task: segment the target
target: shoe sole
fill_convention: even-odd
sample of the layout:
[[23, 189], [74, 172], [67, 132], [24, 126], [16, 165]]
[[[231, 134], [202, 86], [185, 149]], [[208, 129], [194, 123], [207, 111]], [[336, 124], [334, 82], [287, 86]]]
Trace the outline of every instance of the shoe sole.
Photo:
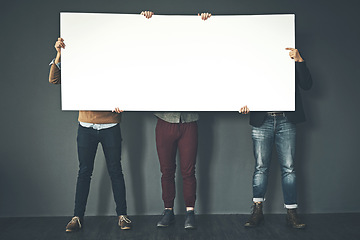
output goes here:
[[76, 232], [81, 230], [81, 227], [80, 229], [70, 230], [72, 229], [67, 229], [65, 230], [67, 233]]
[[259, 226], [264, 224], [265, 220], [264, 222], [264, 219], [260, 220], [260, 222], [258, 224], [254, 225], [247, 225], [245, 222], [244, 227], [247, 228], [254, 228], [259, 227]]
[[160, 228], [165, 228], [169, 226], [170, 225], [159, 225], [158, 223], [157, 227]]
[[185, 226], [184, 228], [188, 230], [192, 230], [196, 229], [196, 227], [190, 226]]
[[259, 225], [244, 225], [245, 228], [254, 228], [258, 226]]
[[298, 229], [302, 230], [306, 228], [305, 226], [303, 227], [299, 227], [289, 226], [294, 229]]
[[289, 228], [298, 229], [305, 229], [306, 227], [306, 225], [297, 227], [292, 225], [291, 223], [287, 223], [287, 225]]
[[123, 226], [122, 226], [119, 224], [118, 223], [119, 228], [123, 230], [127, 230], [131, 229], [131, 225]]
[[157, 227], [161, 228], [165, 228], [173, 224], [174, 222], [175, 224], [175, 220], [171, 221], [168, 225], [158, 224], [157, 223]]

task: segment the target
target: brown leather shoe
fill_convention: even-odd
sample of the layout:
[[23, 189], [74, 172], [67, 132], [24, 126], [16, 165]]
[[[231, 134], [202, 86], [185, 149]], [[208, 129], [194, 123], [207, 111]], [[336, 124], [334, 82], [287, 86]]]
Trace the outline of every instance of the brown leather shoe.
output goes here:
[[259, 225], [264, 219], [262, 208], [263, 207], [262, 202], [254, 202], [254, 203], [252, 207], [252, 213], [250, 217], [247, 222], [246, 222], [244, 226], [247, 227], [255, 227]]
[[306, 226], [306, 224], [302, 223], [301, 222], [297, 214], [297, 209], [287, 209], [287, 216], [286, 221], [287, 219], [287, 225], [290, 227], [298, 229], [304, 229]]
[[67, 225], [66, 228], [66, 232], [72, 232], [80, 230], [82, 227], [81, 221], [79, 217], [76, 216], [75, 215]]
[[118, 223], [119, 227], [123, 230], [127, 230], [131, 229], [131, 221], [128, 217], [127, 215], [120, 215], [119, 217], [119, 221]]

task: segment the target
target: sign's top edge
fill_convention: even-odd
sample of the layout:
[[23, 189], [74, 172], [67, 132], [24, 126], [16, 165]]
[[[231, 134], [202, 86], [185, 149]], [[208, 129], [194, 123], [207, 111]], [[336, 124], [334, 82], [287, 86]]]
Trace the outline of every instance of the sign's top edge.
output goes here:
[[[268, 13], [266, 14], [242, 14], [220, 15], [213, 14], [212, 17], [242, 17], [249, 16], [253, 17], [270, 16], [295, 16], [295, 13]], [[105, 13], [87, 12], [60, 12], [60, 15], [75, 14], [82, 15], [80, 14], [95, 15], [119, 15], [134, 16], [138, 16], [141, 14], [118, 13]], [[171, 16], [178, 17], [190, 17], [188, 16], [199, 17], [195, 14], [191, 15], [187, 14], [182, 15], [176, 14], [175, 15], [169, 14], [155, 14], [154, 16], [162, 17], [167, 17]]]

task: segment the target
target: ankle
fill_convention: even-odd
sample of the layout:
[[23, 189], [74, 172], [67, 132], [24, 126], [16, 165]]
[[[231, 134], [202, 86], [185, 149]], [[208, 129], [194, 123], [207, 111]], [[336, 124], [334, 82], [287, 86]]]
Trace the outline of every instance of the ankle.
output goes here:
[[290, 214], [296, 214], [297, 212], [297, 208], [287, 208], [287, 213]]

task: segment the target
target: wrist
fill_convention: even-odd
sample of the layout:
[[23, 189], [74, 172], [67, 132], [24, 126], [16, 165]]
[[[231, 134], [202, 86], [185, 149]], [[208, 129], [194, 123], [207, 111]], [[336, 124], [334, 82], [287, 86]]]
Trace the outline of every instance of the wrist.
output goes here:
[[61, 55], [59, 54], [57, 54], [57, 55], [54, 62], [56, 64], [60, 63], [61, 59]]

